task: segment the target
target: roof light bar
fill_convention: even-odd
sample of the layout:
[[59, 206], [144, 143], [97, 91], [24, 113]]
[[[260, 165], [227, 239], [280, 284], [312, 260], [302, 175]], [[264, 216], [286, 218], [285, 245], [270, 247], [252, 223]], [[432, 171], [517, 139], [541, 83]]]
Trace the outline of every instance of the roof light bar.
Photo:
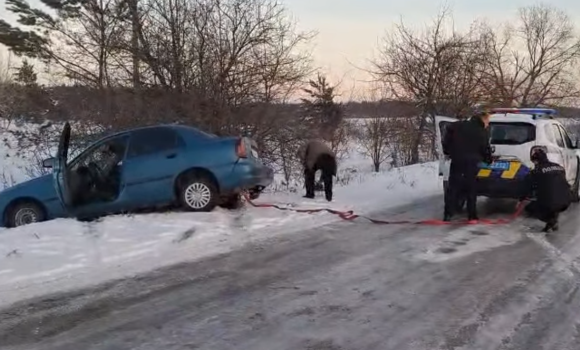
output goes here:
[[519, 114], [540, 115], [547, 115], [549, 116], [557, 114], [557, 110], [546, 108], [492, 108], [489, 113], [504, 114]]

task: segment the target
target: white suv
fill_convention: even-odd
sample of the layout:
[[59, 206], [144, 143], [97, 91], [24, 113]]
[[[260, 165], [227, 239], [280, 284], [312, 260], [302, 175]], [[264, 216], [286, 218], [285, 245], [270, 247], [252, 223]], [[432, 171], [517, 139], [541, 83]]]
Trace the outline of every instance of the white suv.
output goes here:
[[[554, 118], [556, 111], [552, 109], [536, 108], [492, 108], [489, 132], [494, 158], [494, 163], [490, 165], [481, 163], [478, 175], [478, 195], [493, 198], [519, 198], [522, 189], [521, 185], [523, 179], [529, 172], [533, 165], [530, 159], [531, 152], [536, 148], [541, 148], [545, 150], [550, 160], [563, 166], [566, 170], [566, 176], [573, 192], [574, 201], [580, 201], [579, 188], [579, 176], [580, 154], [577, 141], [573, 142], [564, 126]], [[439, 175], [443, 177], [445, 191], [448, 183], [450, 162], [444, 158], [441, 141], [450, 123], [457, 122], [457, 119], [437, 116], [436, 121], [436, 133], [439, 157]]]

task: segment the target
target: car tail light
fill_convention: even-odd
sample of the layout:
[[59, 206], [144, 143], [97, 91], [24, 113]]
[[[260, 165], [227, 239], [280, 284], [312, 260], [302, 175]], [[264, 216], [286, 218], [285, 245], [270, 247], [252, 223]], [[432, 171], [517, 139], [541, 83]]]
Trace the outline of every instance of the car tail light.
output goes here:
[[530, 151], [530, 158], [532, 155], [537, 150], [543, 150], [547, 155], [548, 151], [548, 150], [546, 146], [533, 146]]
[[244, 141], [244, 139], [240, 138], [242, 139], [239, 139], [237, 144], [236, 147], [236, 153], [239, 158], [247, 158], [248, 156], [246, 148]]

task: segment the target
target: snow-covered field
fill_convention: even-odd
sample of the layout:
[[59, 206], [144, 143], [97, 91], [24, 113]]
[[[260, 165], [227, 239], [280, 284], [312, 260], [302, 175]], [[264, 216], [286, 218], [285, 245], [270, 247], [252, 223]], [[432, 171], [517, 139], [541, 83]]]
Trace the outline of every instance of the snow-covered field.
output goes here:
[[[164, 213], [106, 217], [100, 221], [88, 223], [69, 219], [61, 219], [14, 229], [0, 231], [0, 305], [47, 293], [85, 286], [111, 279], [125, 277], [175, 263], [194, 260], [214, 254], [224, 253], [241, 245], [326, 224], [340, 219], [328, 213], [308, 214], [247, 206], [239, 211], [216, 210], [211, 213]], [[290, 205], [296, 208], [329, 208], [341, 210], [353, 210], [360, 214], [368, 213], [411, 202], [421, 197], [442, 192], [435, 162], [375, 173], [371, 172], [371, 162], [363, 157], [354, 144], [350, 155], [340, 163], [342, 184], [337, 185], [334, 202], [328, 203], [321, 197], [314, 200], [304, 200], [301, 193], [275, 192], [265, 194], [255, 202]], [[17, 182], [25, 180], [29, 172], [25, 171], [30, 155], [14, 146], [11, 134], [3, 133], [0, 137], [4, 141], [0, 146], [0, 159], [2, 171]]]

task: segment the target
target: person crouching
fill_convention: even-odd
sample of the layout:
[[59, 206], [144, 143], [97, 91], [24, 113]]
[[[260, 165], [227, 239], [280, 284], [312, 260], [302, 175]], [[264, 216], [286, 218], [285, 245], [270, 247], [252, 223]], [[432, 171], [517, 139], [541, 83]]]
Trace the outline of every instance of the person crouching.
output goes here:
[[549, 161], [546, 153], [541, 149], [537, 149], [531, 154], [531, 159], [535, 166], [533, 170], [527, 175], [523, 195], [520, 199], [525, 201], [534, 191], [536, 195], [536, 200], [527, 205], [525, 209], [528, 214], [546, 223], [543, 232], [547, 232], [558, 231], [558, 222], [559, 214], [567, 209], [570, 205], [572, 201], [572, 194], [571, 189], [566, 179], [565, 169], [558, 164]]
[[336, 156], [329, 146], [323, 142], [318, 140], [310, 140], [302, 145], [298, 151], [298, 156], [304, 168], [304, 177], [306, 192], [305, 198], [315, 198], [315, 174], [319, 169], [322, 173], [321, 179], [324, 185], [325, 196], [327, 201], [332, 201], [333, 193], [333, 176], [336, 176], [337, 172], [337, 167]]

